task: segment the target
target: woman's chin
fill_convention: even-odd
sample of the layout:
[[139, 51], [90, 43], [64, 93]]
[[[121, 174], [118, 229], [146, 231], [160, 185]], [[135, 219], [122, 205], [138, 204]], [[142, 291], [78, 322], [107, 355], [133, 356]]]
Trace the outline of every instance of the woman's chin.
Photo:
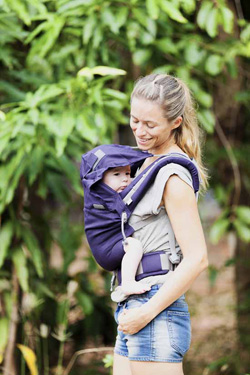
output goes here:
[[136, 142], [139, 149], [144, 150], [149, 150], [151, 147], [151, 142], [147, 141], [148, 142], [142, 142], [137, 140]]

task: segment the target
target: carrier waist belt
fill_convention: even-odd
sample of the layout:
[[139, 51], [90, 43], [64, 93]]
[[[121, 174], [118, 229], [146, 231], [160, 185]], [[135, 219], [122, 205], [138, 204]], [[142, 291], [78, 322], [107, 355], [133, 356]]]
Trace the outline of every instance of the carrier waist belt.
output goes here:
[[[136, 281], [138, 281], [144, 278], [149, 276], [153, 276], [167, 274], [170, 270], [174, 270], [175, 266], [170, 262], [169, 258], [171, 254], [166, 252], [162, 250], [162, 251], [151, 252], [149, 253], [144, 254], [137, 270], [136, 277], [135, 276]], [[117, 272], [117, 277], [118, 283], [120, 286], [121, 282], [121, 270], [120, 268]]]

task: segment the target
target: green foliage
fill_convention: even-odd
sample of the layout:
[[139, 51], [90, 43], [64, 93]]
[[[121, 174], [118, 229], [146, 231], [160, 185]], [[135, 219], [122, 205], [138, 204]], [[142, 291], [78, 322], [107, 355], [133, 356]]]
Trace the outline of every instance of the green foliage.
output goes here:
[[[96, 336], [101, 335], [101, 314], [110, 312], [108, 289], [109, 276], [97, 267], [85, 247], [84, 268], [71, 274], [69, 270], [83, 241], [84, 229], [76, 213], [82, 205], [82, 190], [79, 179], [80, 155], [99, 143], [108, 143], [113, 140], [118, 125], [128, 124], [129, 96], [134, 79], [151, 71], [169, 73], [180, 77], [189, 85], [198, 104], [198, 119], [205, 132], [213, 137], [216, 123], [214, 109], [213, 91], [219, 81], [224, 82], [229, 75], [235, 80], [242, 72], [238, 68], [238, 59], [244, 59], [250, 56], [250, 26], [245, 20], [240, 23], [241, 30], [239, 39], [232, 33], [238, 22], [225, 1], [165, 0], [135, 0], [131, 1], [69, 0], [44, 1], [40, 0], [3, 0], [0, 5], [1, 88], [0, 133], [0, 213], [2, 217], [2, 225], [0, 235], [0, 263], [1, 271], [0, 284], [7, 317], [0, 325], [6, 331], [13, 303], [11, 296], [11, 267], [15, 267], [21, 290], [21, 296], [36, 295], [36, 303], [31, 304], [30, 312], [23, 312], [21, 324], [29, 320], [35, 327], [39, 320], [46, 325], [60, 344], [58, 366], [61, 367], [64, 341], [72, 334], [78, 318], [73, 322], [67, 318], [80, 306], [80, 319], [85, 330], [83, 335], [86, 340], [87, 323], [96, 328]], [[212, 226], [210, 236], [214, 244], [228, 231], [233, 229], [243, 241], [249, 241], [249, 208], [244, 206], [230, 207], [230, 198], [234, 192], [232, 186], [219, 185], [215, 170], [219, 159], [225, 160], [225, 154], [213, 143], [210, 159], [214, 174], [216, 198], [222, 207], [222, 214]], [[247, 108], [250, 93], [243, 89], [234, 96], [236, 101]], [[94, 274], [95, 280], [103, 281], [103, 289], [98, 295], [99, 289], [90, 277]], [[70, 294], [67, 288], [72, 281], [77, 283], [77, 289]], [[246, 165], [244, 154], [236, 151], [245, 171]], [[0, 354], [6, 346], [5, 333], [0, 344]], [[103, 299], [104, 311], [98, 305], [96, 296]], [[210, 276], [213, 283], [216, 278], [216, 270], [211, 270]], [[243, 184], [249, 184], [249, 177], [244, 173]], [[106, 357], [106, 366], [111, 365], [111, 357]], [[110, 338], [115, 335], [111, 328]], [[223, 32], [223, 41], [218, 37]]]

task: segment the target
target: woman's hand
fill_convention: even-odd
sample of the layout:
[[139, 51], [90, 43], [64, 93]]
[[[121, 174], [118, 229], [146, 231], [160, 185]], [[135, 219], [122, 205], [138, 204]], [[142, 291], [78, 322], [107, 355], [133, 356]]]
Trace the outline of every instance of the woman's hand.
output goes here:
[[124, 309], [124, 310], [119, 316], [119, 322], [118, 329], [122, 331], [123, 331], [124, 334], [131, 334], [131, 335], [136, 333], [146, 326], [152, 319], [151, 317], [150, 319], [150, 312], [146, 310], [145, 305], [141, 306], [143, 307], [139, 307], [128, 309]]

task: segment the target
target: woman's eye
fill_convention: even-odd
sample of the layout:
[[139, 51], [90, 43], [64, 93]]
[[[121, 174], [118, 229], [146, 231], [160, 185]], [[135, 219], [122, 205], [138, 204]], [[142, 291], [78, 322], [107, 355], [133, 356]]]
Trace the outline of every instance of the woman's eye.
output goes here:
[[147, 127], [151, 129], [155, 128], [154, 127], [154, 125], [151, 125], [147, 124]]
[[138, 123], [140, 121], [133, 119], [135, 118], [131, 118], [133, 123]]

